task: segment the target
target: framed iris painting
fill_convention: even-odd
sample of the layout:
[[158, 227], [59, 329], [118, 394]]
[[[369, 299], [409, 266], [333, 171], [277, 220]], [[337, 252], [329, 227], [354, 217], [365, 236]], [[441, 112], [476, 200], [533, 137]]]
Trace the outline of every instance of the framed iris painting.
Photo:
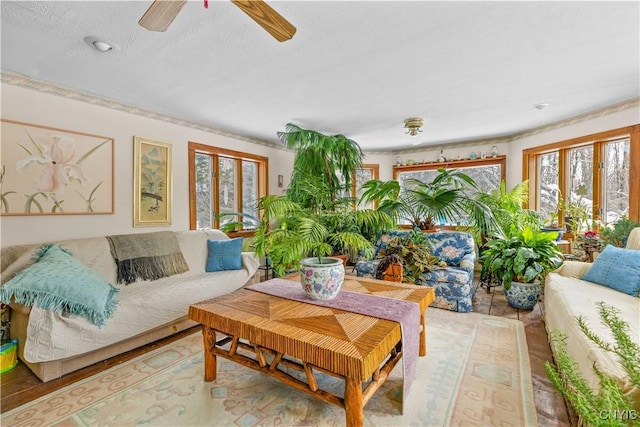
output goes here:
[[0, 215], [56, 215], [79, 214], [114, 214], [114, 142], [113, 138], [10, 120], [1, 119], [0, 160]]
[[172, 199], [172, 148], [171, 144], [135, 136], [134, 141], [134, 198], [133, 202], [134, 214], [134, 227], [171, 225]]

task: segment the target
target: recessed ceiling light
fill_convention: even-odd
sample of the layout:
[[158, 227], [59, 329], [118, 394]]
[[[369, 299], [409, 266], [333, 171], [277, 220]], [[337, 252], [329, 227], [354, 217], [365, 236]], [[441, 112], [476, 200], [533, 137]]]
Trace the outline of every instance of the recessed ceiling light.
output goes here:
[[91, 44], [98, 50], [102, 52], [104, 52], [108, 51], [112, 49], [112, 46], [105, 42], [99, 41], [95, 41]]
[[549, 103], [538, 103], [540, 104], [536, 104], [532, 107], [538, 110], [542, 110], [550, 105]]
[[101, 52], [106, 52], [114, 50], [119, 50], [119, 47], [113, 43], [98, 37], [94, 36], [88, 36], [84, 38], [85, 43], [91, 47]]

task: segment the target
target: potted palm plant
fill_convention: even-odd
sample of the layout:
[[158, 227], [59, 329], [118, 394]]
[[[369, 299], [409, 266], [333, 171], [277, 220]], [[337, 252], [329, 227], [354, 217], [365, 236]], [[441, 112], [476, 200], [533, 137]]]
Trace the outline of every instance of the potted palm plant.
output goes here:
[[558, 268], [562, 263], [562, 254], [555, 243], [555, 233], [551, 232], [536, 231], [532, 227], [528, 226], [522, 230], [514, 231], [504, 238], [495, 238], [486, 242], [481, 257], [483, 264], [483, 269], [491, 273], [501, 280], [507, 301], [512, 307], [522, 309], [532, 309], [538, 300], [541, 289], [541, 283], [548, 272]]
[[[302, 128], [292, 123], [288, 123], [284, 132], [278, 132], [279, 139], [289, 148], [296, 151], [290, 183], [286, 191], [287, 197], [305, 207], [320, 210], [325, 206], [320, 202], [335, 202], [343, 192], [349, 192], [357, 169], [362, 167], [363, 152], [357, 142], [341, 134], [333, 135], [326, 135], [317, 131]], [[322, 198], [312, 187], [322, 187]]]
[[[362, 252], [367, 256], [371, 256], [373, 251], [371, 240], [364, 236], [362, 230], [371, 229], [389, 229], [393, 222], [386, 214], [371, 210], [357, 210], [345, 206], [337, 207], [331, 211], [314, 212], [291, 200], [286, 196], [277, 196], [271, 195], [261, 199], [257, 208], [263, 213], [253, 238], [254, 251], [260, 256], [268, 256], [276, 273], [282, 275], [292, 271], [302, 270], [303, 281], [325, 277], [337, 277], [335, 272], [341, 268], [344, 276], [343, 260], [329, 256], [339, 252]], [[336, 264], [340, 264], [339, 268], [334, 268]], [[318, 271], [328, 271], [323, 274]]]
[[462, 217], [469, 217], [470, 221], [482, 228], [491, 228], [495, 220], [490, 209], [481, 201], [467, 194], [467, 190], [477, 190], [476, 184], [471, 177], [457, 170], [440, 168], [432, 182], [427, 183], [414, 179], [406, 179], [404, 189], [397, 180], [384, 181], [374, 180], [366, 182], [363, 186], [363, 192], [360, 203], [377, 203], [377, 209], [385, 212], [394, 218], [400, 223], [407, 221], [411, 223], [414, 229], [424, 229], [429, 224], [434, 225], [438, 219], [450, 219]]
[[391, 218], [384, 213], [371, 210], [355, 210], [355, 201], [342, 196], [349, 193], [356, 169], [362, 167], [362, 151], [356, 142], [342, 135], [327, 135], [288, 123], [285, 132], [279, 132], [278, 136], [287, 147], [296, 150], [291, 181], [284, 196], [268, 196], [259, 202], [258, 208], [262, 213], [261, 220], [254, 235], [254, 250], [260, 255], [268, 255], [276, 272], [281, 275], [290, 270], [300, 269], [303, 288], [313, 299], [329, 299], [337, 294], [344, 275], [343, 261], [327, 256], [339, 252], [362, 252], [371, 255], [374, 248], [370, 240], [364, 234], [371, 234], [373, 230], [389, 228], [392, 224]]

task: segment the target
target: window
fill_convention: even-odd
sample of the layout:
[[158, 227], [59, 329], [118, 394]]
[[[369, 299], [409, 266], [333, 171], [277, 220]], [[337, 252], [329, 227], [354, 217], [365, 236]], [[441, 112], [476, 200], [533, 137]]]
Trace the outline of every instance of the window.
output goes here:
[[[362, 185], [367, 181], [379, 178], [379, 164], [364, 164], [362, 168], [357, 169], [355, 175], [353, 184], [351, 188], [352, 196], [358, 201], [362, 194]], [[368, 205], [364, 204], [360, 204], [356, 207], [359, 209], [371, 209], [374, 207], [370, 204]]]
[[[615, 222], [623, 216], [638, 220], [640, 204], [640, 125], [636, 125], [524, 150], [523, 155], [523, 179], [530, 179], [530, 208], [537, 210], [547, 216], [558, 209], [558, 202], [562, 208], [568, 203], [578, 202], [587, 206], [590, 212], [589, 221], [598, 220], [608, 223]], [[564, 212], [561, 211], [559, 220], [563, 223]]]
[[[466, 174], [474, 180], [480, 192], [489, 192], [499, 188], [501, 180], [505, 180], [506, 172], [506, 155], [482, 159], [453, 161], [441, 163], [427, 163], [414, 165], [400, 166], [394, 166], [394, 179], [398, 180], [403, 188], [407, 180], [412, 179], [416, 179], [427, 183], [432, 181], [436, 177], [438, 168], [455, 169]], [[466, 220], [465, 218], [456, 218], [451, 220], [457, 223], [464, 224]]]
[[258, 220], [256, 206], [259, 199], [267, 194], [267, 175], [268, 159], [265, 157], [189, 142], [190, 214], [190, 229], [199, 229], [218, 228], [231, 222], [238, 222], [242, 224], [237, 230], [250, 230], [255, 229]]

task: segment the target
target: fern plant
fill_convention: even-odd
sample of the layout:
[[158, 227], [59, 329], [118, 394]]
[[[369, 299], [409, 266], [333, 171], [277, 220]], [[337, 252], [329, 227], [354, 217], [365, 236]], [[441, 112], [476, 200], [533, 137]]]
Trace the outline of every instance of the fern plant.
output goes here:
[[253, 238], [254, 250], [259, 255], [269, 257], [276, 272], [281, 276], [288, 270], [297, 268], [299, 261], [307, 256], [316, 257], [322, 263], [322, 257], [333, 254], [362, 251], [368, 258], [373, 254], [373, 243], [363, 234], [363, 230], [388, 229], [393, 226], [392, 219], [386, 214], [371, 210], [357, 210], [343, 206], [331, 211], [314, 212], [285, 196], [271, 196], [263, 197], [259, 202], [258, 209], [262, 214]]
[[[593, 368], [599, 380], [600, 388], [598, 392], [593, 391], [577, 370], [575, 360], [568, 354], [566, 343], [567, 336], [556, 328], [550, 335], [551, 341], [556, 343], [555, 365], [547, 361], [544, 366], [548, 376], [553, 384], [571, 405], [579, 416], [581, 423], [590, 426], [640, 426], [640, 412], [634, 407], [630, 398], [624, 394], [620, 387], [612, 377], [598, 368], [596, 363]], [[611, 330], [615, 343], [607, 342], [592, 332], [582, 316], [578, 317], [577, 321], [581, 331], [593, 342], [604, 350], [615, 353], [633, 385], [640, 388], [640, 346], [630, 338], [629, 324], [620, 319], [619, 312], [616, 308], [601, 301], [597, 303], [599, 315], [603, 324]]]

